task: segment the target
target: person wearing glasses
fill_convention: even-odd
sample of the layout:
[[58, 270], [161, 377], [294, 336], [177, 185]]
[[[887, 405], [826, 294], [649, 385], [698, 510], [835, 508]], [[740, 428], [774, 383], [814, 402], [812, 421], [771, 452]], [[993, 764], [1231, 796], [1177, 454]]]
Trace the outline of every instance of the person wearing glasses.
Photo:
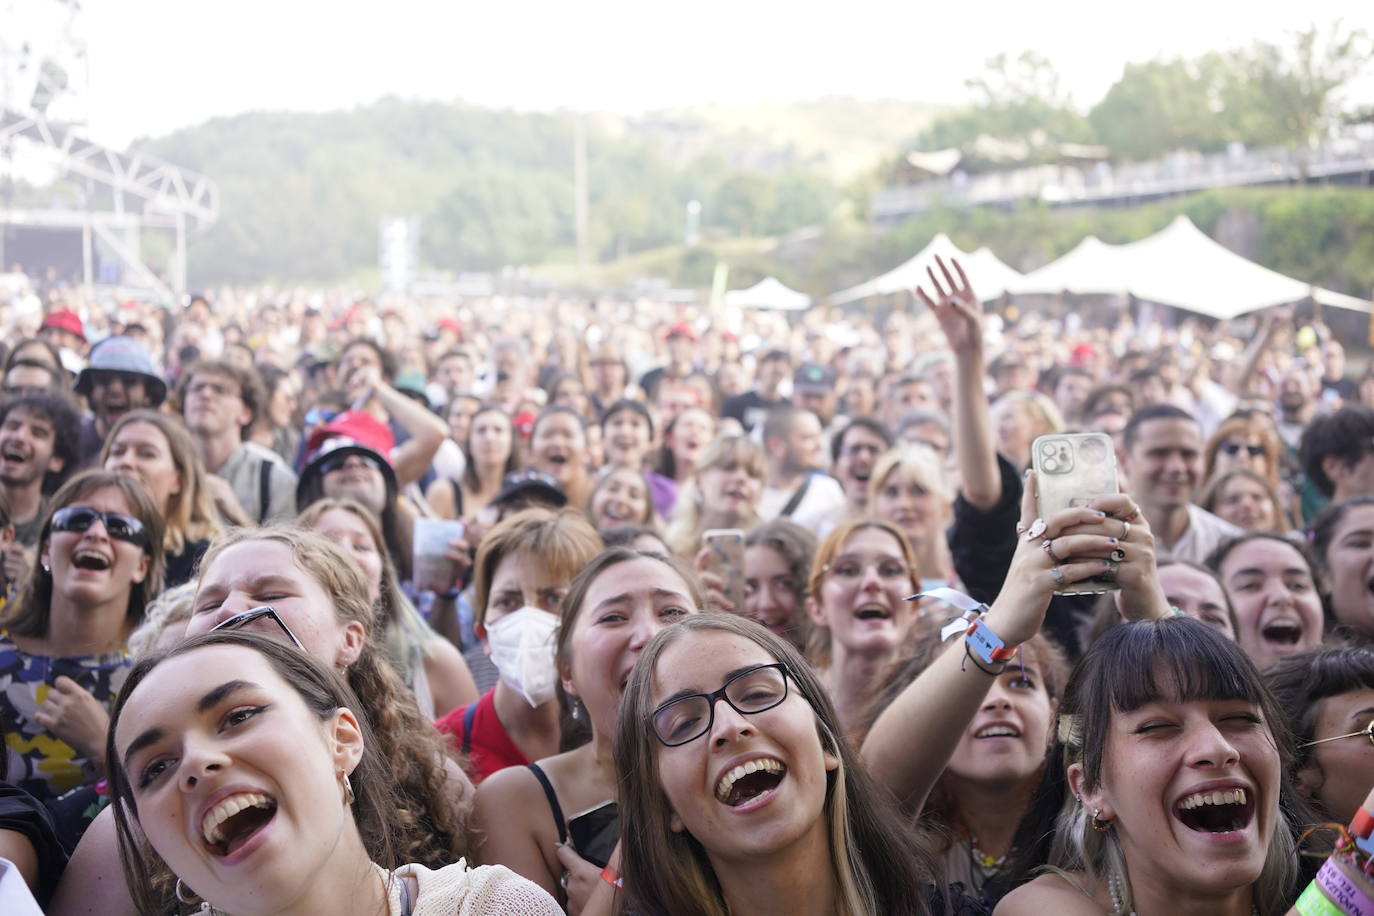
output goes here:
[[[402, 860], [440, 868], [472, 852], [466, 820], [471, 785], [450, 757], [441, 736], [420, 713], [412, 696], [385, 656], [374, 609], [357, 562], [321, 535], [294, 528], [237, 529], [218, 539], [202, 560], [197, 592], [185, 633], [188, 638], [214, 630], [241, 629], [265, 633], [299, 648], [340, 675], [360, 699], [358, 711], [393, 777], [399, 797], [395, 841]], [[112, 817], [100, 816], [85, 835], [65, 873], [50, 913], [56, 915], [96, 912], [109, 916], [138, 913], [122, 879]], [[176, 903], [168, 898], [160, 912], [168, 912]]]
[[565, 730], [564, 747], [569, 746], [568, 731], [589, 735], [579, 746], [525, 767], [508, 767], [489, 776], [477, 789], [476, 814], [483, 838], [480, 858], [483, 863], [505, 865], [534, 881], [578, 913], [601, 883], [597, 870], [610, 863], [620, 836], [616, 776], [611, 757], [622, 693], [641, 652], [656, 633], [698, 613], [704, 599], [698, 584], [680, 564], [666, 556], [613, 547], [590, 561], [572, 582], [562, 603], [554, 653], [561, 701], [573, 721]]
[[1321, 809], [1323, 820], [1349, 824], [1374, 781], [1374, 650], [1368, 646], [1323, 647], [1287, 657], [1265, 673], [1266, 682], [1286, 714], [1296, 742], [1293, 770], [1298, 791]]
[[206, 634], [137, 663], [114, 711], [109, 742], [115, 814], [125, 879], [139, 913], [172, 912], [154, 879], [170, 870], [176, 900], [222, 914], [320, 912], [350, 916], [389, 913], [556, 916], [561, 912], [547, 894], [503, 868], [470, 868], [461, 860], [431, 867], [410, 863], [392, 839], [402, 828], [408, 800], [397, 795], [389, 760], [378, 752], [360, 700], [327, 665], [259, 632], [244, 630]]
[[[163, 571], [163, 526], [160, 512], [144, 488], [129, 478], [101, 471], [88, 471], [67, 482], [53, 497], [40, 527], [35, 568], [0, 621], [0, 731], [4, 741], [9, 781], [45, 802], [102, 778], [105, 772], [104, 738], [109, 708], [131, 664], [126, 650], [127, 638], [142, 619], [147, 601], [160, 590]], [[67, 835], [63, 840], [73, 844], [77, 836]]]
[[661, 631], [644, 649], [627, 682], [619, 713], [613, 754], [624, 823], [634, 825], [633, 841], [621, 844], [618, 868], [628, 906], [644, 914], [767, 913], [921, 914], [959, 911], [928, 889], [936, 870], [926, 841], [916, 835], [866, 773], [842, 736], [842, 725], [820, 679], [796, 650], [757, 624], [732, 615], [703, 614]]
[[885, 669], [894, 661], [916, 618], [916, 605], [905, 599], [921, 589], [917, 561], [907, 538], [888, 521], [862, 520], [841, 524], [824, 539], [817, 551], [810, 575], [807, 607], [813, 626], [807, 648], [808, 657], [817, 670], [846, 730], [853, 729], [871, 700]]
[[78, 375], [75, 384], [75, 393], [86, 399], [90, 411], [81, 421], [79, 461], [83, 467], [95, 460], [110, 429], [123, 413], [138, 408], [155, 408], [161, 405], [167, 394], [167, 384], [156, 370], [145, 348], [129, 337], [116, 336], [105, 339], [92, 348], [87, 366]]

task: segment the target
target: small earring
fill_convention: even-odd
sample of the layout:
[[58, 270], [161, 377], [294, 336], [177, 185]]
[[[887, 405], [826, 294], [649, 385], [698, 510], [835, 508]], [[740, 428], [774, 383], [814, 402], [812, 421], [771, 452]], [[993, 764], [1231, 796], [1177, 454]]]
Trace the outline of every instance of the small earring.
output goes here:
[[46, 562], [41, 562], [41, 568], [45, 574], [51, 574], [51, 569], [50, 564]]
[[188, 905], [193, 905], [200, 899], [192, 892], [189, 898], [185, 895], [186, 889], [182, 881], [179, 877], [176, 882], [174, 891], [177, 899], [182, 903]]
[[1106, 833], [1112, 829], [1112, 824], [1110, 820], [1100, 820], [1101, 808], [1094, 808], [1092, 815], [1090, 817], [1090, 826], [1094, 831]]
[[345, 771], [340, 770], [340, 776], [344, 791], [344, 798], [346, 805], [351, 807], [355, 800], [355, 794], [348, 775]]
[[580, 721], [579, 702], [574, 698], [569, 698], [569, 711], [571, 718], [575, 721]]

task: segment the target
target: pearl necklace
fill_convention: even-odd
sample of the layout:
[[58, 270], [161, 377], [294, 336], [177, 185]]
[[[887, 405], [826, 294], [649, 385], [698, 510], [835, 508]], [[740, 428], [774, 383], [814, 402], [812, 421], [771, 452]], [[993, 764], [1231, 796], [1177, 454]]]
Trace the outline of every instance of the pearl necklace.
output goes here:
[[[1123, 887], [1123, 879], [1114, 871], [1108, 878], [1108, 890], [1112, 906], [1113, 916], [1137, 916], [1135, 909], [1127, 910], [1125, 902], [1125, 895]], [[1252, 904], [1251, 916], [1259, 916], [1258, 904]]]

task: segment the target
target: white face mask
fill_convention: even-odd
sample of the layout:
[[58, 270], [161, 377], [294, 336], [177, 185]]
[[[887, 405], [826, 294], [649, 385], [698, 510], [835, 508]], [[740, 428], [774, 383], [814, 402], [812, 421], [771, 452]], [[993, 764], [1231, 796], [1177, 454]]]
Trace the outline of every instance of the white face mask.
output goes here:
[[557, 679], [555, 661], [555, 637], [559, 624], [559, 616], [535, 607], [525, 606], [487, 625], [486, 630], [491, 659], [504, 682], [523, 697], [534, 708], [554, 698]]

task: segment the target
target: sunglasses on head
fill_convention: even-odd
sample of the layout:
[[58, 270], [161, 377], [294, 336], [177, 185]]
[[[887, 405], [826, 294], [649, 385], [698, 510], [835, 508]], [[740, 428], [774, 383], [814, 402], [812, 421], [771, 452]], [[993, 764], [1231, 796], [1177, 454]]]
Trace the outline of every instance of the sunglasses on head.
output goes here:
[[1265, 451], [1264, 446], [1253, 444], [1248, 445], [1235, 442], [1223, 442], [1219, 447], [1221, 451], [1228, 455], [1233, 456], [1237, 454], [1243, 449], [1252, 457], [1260, 457], [1264, 455]]
[[124, 541], [146, 549], [147, 545], [147, 534], [143, 523], [138, 519], [121, 513], [105, 512], [83, 506], [69, 506], [58, 510], [53, 514], [51, 526], [52, 531], [75, 533], [85, 532], [97, 519], [101, 521], [108, 536], [114, 539]]
[[350, 458], [358, 458], [364, 466], [373, 470], [381, 471], [381, 467], [378, 461], [374, 458], [354, 452], [348, 452], [343, 454], [335, 455], [325, 459], [320, 466], [320, 473], [325, 474], [344, 469]]
[[240, 613], [228, 618], [211, 628], [211, 632], [222, 630], [236, 630], [244, 628], [260, 620], [265, 620], [276, 625], [295, 647], [304, 652], [304, 646], [271, 606], [261, 606]]

